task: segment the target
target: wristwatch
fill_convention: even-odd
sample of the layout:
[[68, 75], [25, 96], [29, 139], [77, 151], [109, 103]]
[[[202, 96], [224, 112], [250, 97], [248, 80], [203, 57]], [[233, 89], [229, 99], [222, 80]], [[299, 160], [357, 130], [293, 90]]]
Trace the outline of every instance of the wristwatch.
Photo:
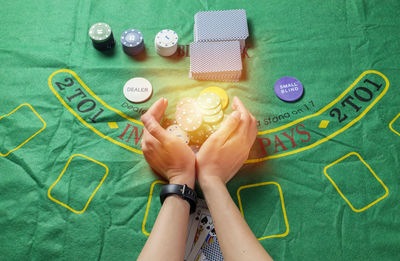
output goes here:
[[184, 185], [174, 184], [166, 184], [168, 185], [164, 185], [160, 193], [160, 200], [162, 205], [165, 199], [166, 198], [171, 195], [177, 195], [188, 202], [190, 205], [190, 213], [192, 213], [195, 211], [197, 202], [197, 197], [196, 192], [185, 184]]

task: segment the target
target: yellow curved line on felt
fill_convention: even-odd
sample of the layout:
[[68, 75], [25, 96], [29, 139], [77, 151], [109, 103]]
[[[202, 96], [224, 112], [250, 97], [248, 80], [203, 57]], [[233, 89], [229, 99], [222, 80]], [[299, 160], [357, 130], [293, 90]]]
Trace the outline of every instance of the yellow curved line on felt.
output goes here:
[[165, 181], [161, 180], [155, 180], [151, 185], [150, 191], [147, 204], [145, 213], [144, 218], [142, 224], [142, 233], [147, 236], [151, 235], [150, 234], [150, 233], [146, 231], [145, 227], [147, 220], [149, 210], [151, 202], [153, 192], [154, 188], [155, 185], [159, 183], [164, 184], [168, 184]]
[[389, 87], [389, 82], [386, 76], [379, 72], [374, 70], [368, 70], [363, 73], [338, 97], [326, 106], [316, 113], [299, 119], [287, 124], [277, 128], [257, 133], [261, 135], [281, 130], [291, 126], [305, 120], [319, 115], [331, 107], [347, 94], [366, 74], [373, 73], [378, 75], [382, 77], [385, 81], [386, 85], [384, 89], [381, 93], [361, 114], [346, 125], [342, 128], [328, 136], [312, 144], [299, 149], [284, 153], [276, 155], [267, 156], [262, 158], [249, 159], [244, 162], [247, 163], [254, 163], [264, 161], [270, 159], [277, 158], [285, 156], [294, 154], [314, 147], [324, 142], [329, 140], [337, 135], [341, 133], [350, 127], [364, 116], [386, 93]]
[[143, 126], [143, 123], [132, 118], [120, 111], [113, 108], [107, 104], [103, 101], [88, 88], [85, 84], [74, 71], [67, 69], [61, 69], [51, 74], [48, 80], [48, 84], [50, 88], [55, 95], [60, 101], [63, 105], [65, 107], [80, 121], [87, 127], [101, 137], [106, 139], [111, 142], [139, 154], [144, 154], [141, 150], [136, 149], [118, 141], [117, 141], [106, 135], [105, 135], [89, 124], [80, 117], [63, 99], [53, 87], [51, 81], [54, 76], [59, 73], [64, 72], [70, 73], [92, 97], [99, 101], [102, 105], [111, 110], [115, 112], [124, 118], [130, 121], [138, 124]]
[[[104, 164], [96, 160], [82, 154], [73, 154], [69, 159], [67, 163], [56, 181], [52, 184], [48, 190], [47, 195], [51, 200], [60, 205], [75, 213], [80, 214], [86, 211], [87, 208], [92, 199], [100, 187], [103, 183], [108, 174], [109, 170], [107, 166]], [[83, 157], [98, 164], [102, 166], [106, 169], [106, 172], [99, 184], [93, 192], [86, 203], [83, 209], [79, 210], [76, 210], [64, 203], [56, 199], [51, 196], [51, 191], [53, 188], [59, 181], [63, 175], [71, 161], [74, 156], [78, 156]]]
[[[383, 199], [389, 194], [389, 190], [388, 189], [381, 179], [379, 179], [379, 178], [372, 169], [363, 159], [357, 152], [351, 152], [328, 165], [324, 168], [324, 173], [325, 175], [330, 181], [343, 199], [344, 199], [354, 212], [361, 212], [365, 210], [374, 205]], [[371, 203], [362, 208], [358, 209], [356, 209], [344, 195], [341, 191], [337, 185], [327, 173], [327, 169], [341, 161], [346, 158], [350, 156], [350, 155], [354, 155], [358, 157], [363, 164], [368, 168], [373, 175], [383, 187], [386, 191], [384, 195]]]
[[34, 109], [31, 105], [27, 103], [22, 103], [24, 104], [21, 104], [12, 111], [9, 113], [1, 116], [0, 119], [1, 119], [8, 116], [12, 114], [23, 106], [28, 106], [40, 120], [43, 124], [43, 127], [38, 131], [23, 142], [15, 148], [11, 150], [4, 154], [0, 153], [1, 156], [5, 157], [9, 155], [12, 152], [17, 150], [34, 137], [45, 129], [47, 125], [46, 123], [41, 117]]
[[393, 129], [392, 125], [400, 116], [400, 112], [389, 124], [389, 128], [395, 133], [400, 136], [400, 133]]
[[238, 188], [237, 192], [237, 196], [239, 204], [239, 208], [242, 215], [244, 217], [243, 207], [241, 202], [240, 191], [246, 188], [250, 188], [260, 186], [272, 184], [277, 186], [280, 194], [282, 210], [286, 227], [286, 231], [282, 234], [274, 235], [267, 236], [258, 238], [258, 240], [261, 240], [269, 238], [278, 237], [284, 237], [288, 235], [289, 233], [289, 225], [285, 207], [283, 195], [281, 188], [279, 184], [275, 182], [261, 182], [263, 183], [259, 183], [242, 186]]

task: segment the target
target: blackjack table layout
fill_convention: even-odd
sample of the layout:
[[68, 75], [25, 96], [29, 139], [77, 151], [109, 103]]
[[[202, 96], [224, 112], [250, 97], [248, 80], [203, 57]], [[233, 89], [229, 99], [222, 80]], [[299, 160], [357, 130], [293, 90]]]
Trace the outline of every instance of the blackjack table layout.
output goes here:
[[[182, 99], [198, 97], [206, 87], [219, 87], [229, 98], [223, 114], [230, 115], [233, 96], [238, 96], [257, 120], [258, 134], [247, 159], [240, 171], [227, 185], [232, 198], [261, 244], [275, 260], [399, 260], [400, 254], [400, 65], [400, 4], [399, 0], [305, 1], [272, 0], [176, 1], [103, 1], [26, 1], [4, 1], [1, 8], [0, 61], [0, 260], [135, 260], [146, 242], [161, 207], [159, 192], [165, 182], [153, 173], [145, 160], [140, 144], [144, 128], [140, 118], [154, 102], [164, 96], [169, 102], [162, 125], [174, 121], [176, 106]], [[189, 77], [191, 59], [190, 45], [194, 40], [195, 14], [201, 11], [242, 9], [246, 11], [249, 35], [244, 44], [241, 55], [243, 69], [239, 81], [197, 80]], [[301, 99], [291, 102], [282, 100], [273, 88], [281, 77], [295, 77], [304, 89]], [[134, 103], [124, 95], [124, 85], [134, 77], [141, 77], [151, 84], [151, 97]], [[99, 22], [109, 24], [114, 40], [102, 51], [89, 34], [90, 27]], [[163, 29], [173, 30], [179, 37], [172, 55], [159, 55], [170, 50], [155, 46], [155, 36]], [[129, 29], [140, 31], [142, 38], [136, 49], [122, 43], [120, 35]], [[196, 191], [202, 196], [199, 185]]]

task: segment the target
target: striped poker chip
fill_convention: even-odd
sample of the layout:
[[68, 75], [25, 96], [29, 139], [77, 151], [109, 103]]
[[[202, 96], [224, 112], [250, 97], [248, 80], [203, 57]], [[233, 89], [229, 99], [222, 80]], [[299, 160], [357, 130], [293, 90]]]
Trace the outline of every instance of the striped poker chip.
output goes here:
[[222, 109], [225, 109], [227, 106], [229, 102], [229, 98], [226, 92], [222, 88], [214, 86], [211, 86], [201, 91], [201, 93], [210, 92], [217, 94], [220, 97]]
[[227, 118], [225, 114], [224, 113], [223, 119], [216, 123], [212, 123], [210, 124], [212, 128], [212, 133], [216, 132], [222, 125], [225, 121]]
[[189, 134], [191, 144], [196, 144], [198, 145], [204, 143], [204, 142], [206, 138], [204, 136], [192, 134]]
[[93, 42], [94, 41], [96, 43], [100, 43], [106, 41], [107, 41], [112, 34], [111, 28], [108, 24], [104, 23], [96, 23], [91, 26], [89, 30], [89, 36]]
[[129, 55], [136, 55], [143, 51], [144, 49], [144, 43], [143, 36], [141, 32], [135, 29], [128, 29], [121, 34], [121, 38], [120, 38], [123, 48], [124, 52], [128, 54]]
[[203, 115], [210, 116], [218, 114], [221, 110], [222, 108], [221, 104], [219, 105], [214, 109], [210, 109], [206, 110], [207, 109], [201, 109], [201, 110], [203, 114]]
[[112, 49], [115, 45], [115, 42], [111, 28], [108, 24], [104, 23], [97, 23], [93, 25], [92, 25], [89, 30], [89, 36], [92, 42], [93, 47], [100, 51], [104, 51]]
[[176, 124], [174, 125], [168, 126], [166, 130], [183, 141], [184, 143], [189, 144], [190, 140], [190, 139], [187, 133], [183, 130], [177, 125]]
[[190, 138], [191, 143], [194, 144], [203, 144], [206, 140], [212, 133], [212, 128], [211, 126], [207, 124], [203, 124], [201, 127], [196, 130], [192, 132], [189, 132], [188, 134]]
[[176, 110], [178, 110], [178, 108], [185, 104], [189, 103], [192, 104], [196, 103], [196, 100], [192, 98], [187, 97], [179, 101], [177, 105], [176, 106]]
[[205, 121], [203, 122], [210, 123], [214, 124], [219, 122], [223, 119], [224, 115], [222, 111], [221, 110], [218, 114], [210, 116], [203, 115], [203, 119]]
[[202, 123], [202, 114], [198, 107], [199, 106], [195, 103], [190, 103], [186, 102], [186, 103], [179, 105], [175, 113], [175, 118], [177, 122], [179, 127], [185, 131], [194, 131], [200, 127]]
[[131, 47], [135, 47], [140, 45], [143, 41], [143, 36], [141, 32], [135, 29], [129, 29], [125, 31], [124, 31], [121, 36], [121, 42], [124, 46]]
[[210, 109], [214, 109], [220, 105], [220, 98], [217, 94], [210, 92], [205, 92], [207, 93], [203, 93], [198, 97], [197, 102], [201, 108], [206, 110]]
[[176, 32], [172, 30], [168, 29], [164, 29], [157, 34], [154, 41], [156, 51], [159, 55], [164, 56], [169, 56], [173, 55], [176, 51], [177, 50], [178, 36]]

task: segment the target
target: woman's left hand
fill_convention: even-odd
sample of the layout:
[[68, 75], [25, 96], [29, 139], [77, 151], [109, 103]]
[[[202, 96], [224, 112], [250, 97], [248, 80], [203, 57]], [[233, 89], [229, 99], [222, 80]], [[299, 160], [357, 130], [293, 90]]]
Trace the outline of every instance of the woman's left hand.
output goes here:
[[195, 156], [192, 150], [180, 139], [176, 137], [161, 127], [159, 123], [163, 116], [168, 103], [167, 99], [161, 98], [151, 106], [147, 112], [141, 117], [141, 119], [145, 127], [141, 143], [141, 147], [143, 151], [145, 158], [151, 167], [159, 174], [166, 179], [172, 184], [186, 184], [192, 188], [194, 187], [195, 177]]

